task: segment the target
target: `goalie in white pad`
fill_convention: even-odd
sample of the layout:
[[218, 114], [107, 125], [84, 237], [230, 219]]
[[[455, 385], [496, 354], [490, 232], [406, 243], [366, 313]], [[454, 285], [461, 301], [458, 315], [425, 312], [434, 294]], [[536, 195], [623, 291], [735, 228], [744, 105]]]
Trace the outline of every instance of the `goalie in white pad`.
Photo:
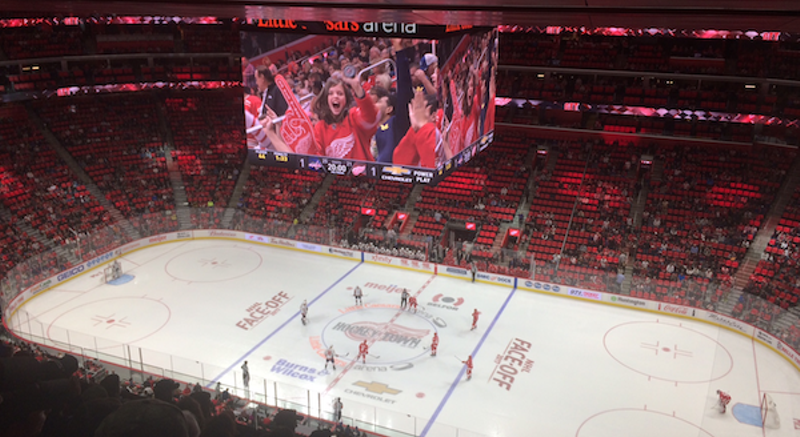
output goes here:
[[115, 260], [104, 269], [104, 282], [110, 282], [122, 276], [122, 272], [121, 263], [117, 260]]
[[780, 428], [780, 419], [777, 411], [777, 407], [770, 395], [765, 393], [762, 397], [761, 402], [762, 427], [769, 428], [775, 429]]

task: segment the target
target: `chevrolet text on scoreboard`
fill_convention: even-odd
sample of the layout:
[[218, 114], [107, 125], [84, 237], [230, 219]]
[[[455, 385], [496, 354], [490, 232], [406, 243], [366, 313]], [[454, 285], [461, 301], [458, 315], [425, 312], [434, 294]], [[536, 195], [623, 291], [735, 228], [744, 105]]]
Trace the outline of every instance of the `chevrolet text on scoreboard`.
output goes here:
[[287, 20], [259, 20], [251, 23], [242, 34], [244, 109], [248, 155], [250, 163], [415, 184], [435, 184], [490, 145], [494, 137], [497, 57], [497, 29], [466, 26], [434, 26], [411, 23], [304, 22]]

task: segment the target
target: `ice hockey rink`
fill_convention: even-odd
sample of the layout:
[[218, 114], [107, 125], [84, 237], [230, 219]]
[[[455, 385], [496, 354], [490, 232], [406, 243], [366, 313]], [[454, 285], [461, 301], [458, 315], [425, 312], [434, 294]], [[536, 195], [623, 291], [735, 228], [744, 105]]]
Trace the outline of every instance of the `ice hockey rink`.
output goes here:
[[[88, 272], [36, 296], [15, 312], [8, 325], [38, 336], [101, 352], [101, 356], [148, 363], [146, 369], [190, 382], [196, 377], [212, 388], [218, 382], [244, 396], [240, 367], [246, 359], [252, 376], [249, 389], [256, 398], [266, 391], [267, 403], [298, 407], [300, 412], [329, 417], [334, 397], [343, 398], [345, 421], [366, 421], [417, 436], [562, 436], [591, 437], [800, 436], [800, 373], [787, 361], [763, 345], [727, 329], [681, 318], [394, 268], [242, 242], [211, 240], [192, 240], [163, 244], [130, 253], [120, 258], [125, 276], [108, 285], [102, 281], [102, 269]], [[759, 405], [763, 392], [771, 395], [777, 406], [780, 428], [767, 430], [748, 422], [760, 422]], [[399, 309], [401, 288], [406, 288], [421, 304], [416, 313]], [[332, 344], [339, 355], [336, 370], [324, 370], [323, 350]], [[733, 398], [725, 415], [717, 409], [716, 389], [728, 392]], [[366, 364], [354, 363], [358, 344], [366, 338], [371, 345]], [[474, 374], [468, 382], [461, 360], [474, 356]], [[298, 307], [306, 299], [309, 306], [308, 325], [302, 325]], [[437, 356], [431, 358], [429, 348], [434, 331], [441, 339]], [[364, 291], [363, 305], [355, 306], [352, 292], [357, 285]], [[475, 331], [470, 329], [475, 308], [481, 313]]]

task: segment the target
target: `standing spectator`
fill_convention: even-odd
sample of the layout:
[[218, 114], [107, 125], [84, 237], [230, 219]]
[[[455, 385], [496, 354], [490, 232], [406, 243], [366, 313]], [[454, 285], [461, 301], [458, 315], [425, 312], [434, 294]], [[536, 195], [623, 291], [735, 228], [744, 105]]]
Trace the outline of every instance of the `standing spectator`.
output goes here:
[[243, 365], [241, 366], [243, 382], [245, 388], [249, 388], [250, 376], [249, 372], [248, 363], [247, 361], [244, 361]]
[[275, 83], [275, 79], [273, 74], [266, 66], [262, 66], [256, 69], [255, 74], [256, 83], [262, 103], [261, 108], [259, 112], [259, 116], [264, 116], [267, 112], [267, 108], [271, 109], [277, 116], [281, 116], [285, 114], [286, 110], [288, 109], [288, 105], [279, 89]]
[[333, 404], [334, 412], [334, 421], [336, 422], [340, 422], [342, 418], [342, 416], [343, 404], [340, 397], [337, 397]]

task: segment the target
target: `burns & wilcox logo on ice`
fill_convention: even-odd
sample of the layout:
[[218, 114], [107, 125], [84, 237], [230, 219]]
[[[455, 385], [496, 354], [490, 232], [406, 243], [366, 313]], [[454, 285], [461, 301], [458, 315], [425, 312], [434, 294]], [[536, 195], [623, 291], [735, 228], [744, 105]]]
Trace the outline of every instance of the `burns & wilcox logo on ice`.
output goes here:
[[254, 328], [269, 317], [278, 313], [281, 309], [291, 298], [287, 293], [281, 291], [273, 297], [265, 302], [257, 302], [245, 309], [247, 316], [236, 322], [236, 326], [246, 331]]
[[296, 379], [313, 382], [315, 381], [316, 376], [325, 375], [329, 373], [323, 368], [319, 369], [294, 363], [284, 359], [280, 359], [271, 367], [270, 372], [291, 377]]

